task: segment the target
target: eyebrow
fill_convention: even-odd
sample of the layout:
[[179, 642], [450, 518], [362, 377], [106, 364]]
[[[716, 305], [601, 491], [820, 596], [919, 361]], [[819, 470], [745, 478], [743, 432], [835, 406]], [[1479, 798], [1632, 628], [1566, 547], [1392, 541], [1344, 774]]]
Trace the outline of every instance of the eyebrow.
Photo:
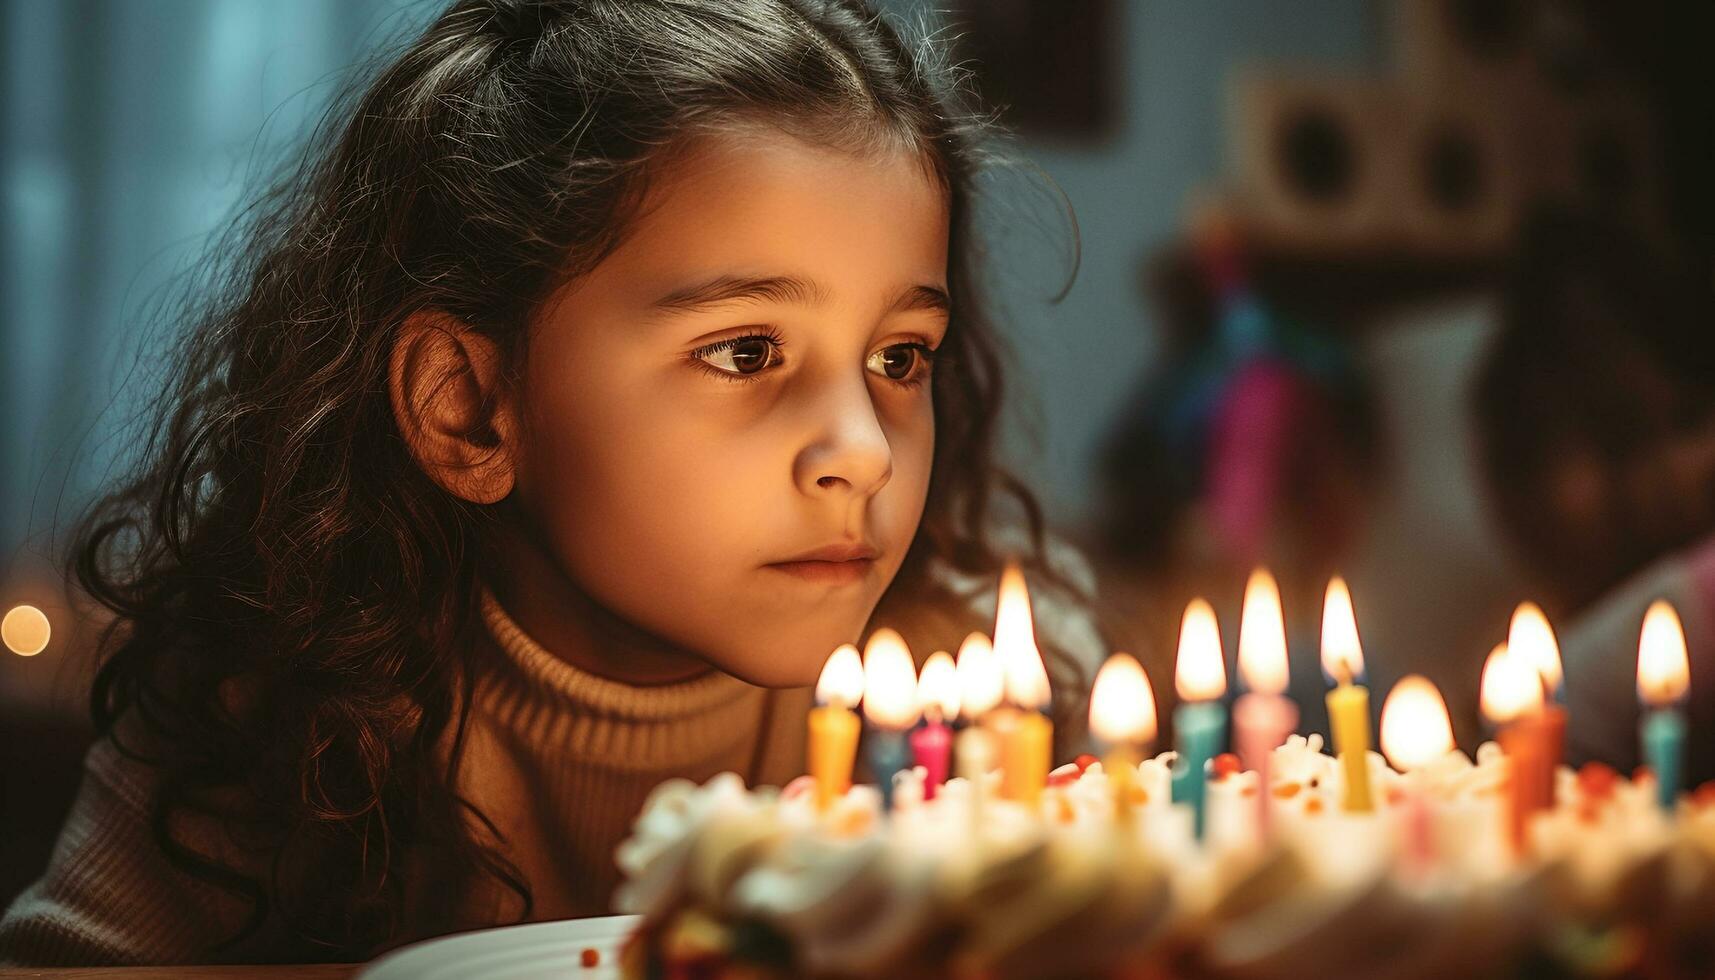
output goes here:
[[[724, 275], [674, 290], [655, 300], [650, 307], [672, 314], [697, 312], [725, 304], [749, 301], [770, 301], [815, 305], [828, 303], [830, 292], [816, 282], [792, 276], [746, 277]], [[946, 290], [938, 285], [918, 284], [906, 288], [890, 306], [888, 312], [932, 311], [950, 313], [950, 299]]]

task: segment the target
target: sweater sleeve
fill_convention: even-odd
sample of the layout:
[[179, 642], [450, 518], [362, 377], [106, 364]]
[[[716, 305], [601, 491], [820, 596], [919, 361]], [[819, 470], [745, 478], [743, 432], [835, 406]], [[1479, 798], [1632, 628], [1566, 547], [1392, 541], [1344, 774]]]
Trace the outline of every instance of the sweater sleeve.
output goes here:
[[1597, 759], [1626, 772], [1639, 763], [1638, 728], [1641, 712], [1635, 683], [1640, 629], [1647, 607], [1656, 599], [1668, 599], [1680, 613], [1690, 645], [1692, 694], [1687, 707], [1693, 733], [1686, 762], [1688, 777], [1707, 778], [1709, 760], [1701, 747], [1715, 722], [1715, 645], [1710, 639], [1715, 623], [1705, 595], [1700, 593], [1691, 555], [1668, 558], [1639, 573], [1572, 621], [1561, 636], [1568, 712], [1572, 720], [1568, 730], [1568, 761], [1575, 764]]
[[147, 814], [152, 769], [121, 754], [110, 738], [102, 737], [86, 753], [81, 787], [42, 878], [20, 893], [0, 920], [0, 966], [51, 966], [190, 963], [206, 959], [208, 950], [242, 914], [240, 900], [179, 870], [169, 862], [151, 836]]

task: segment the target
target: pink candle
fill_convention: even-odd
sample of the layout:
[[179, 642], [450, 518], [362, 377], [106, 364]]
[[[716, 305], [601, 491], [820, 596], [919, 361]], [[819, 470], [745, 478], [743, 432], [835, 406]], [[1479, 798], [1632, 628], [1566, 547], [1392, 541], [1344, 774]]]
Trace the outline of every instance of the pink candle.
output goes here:
[[923, 791], [925, 799], [934, 799], [940, 786], [946, 781], [948, 771], [951, 745], [951, 734], [946, 724], [932, 720], [910, 734], [910, 742], [915, 764], [925, 771]]
[[946, 722], [956, 719], [960, 708], [960, 698], [954, 660], [946, 651], [937, 651], [925, 661], [918, 680], [917, 695], [925, 723], [910, 734], [910, 742], [915, 765], [924, 769], [924, 799], [933, 799], [948, 775], [952, 742], [952, 733]]
[[1246, 587], [1240, 624], [1238, 668], [1248, 691], [1235, 702], [1233, 714], [1235, 744], [1246, 766], [1257, 773], [1257, 832], [1260, 841], [1267, 842], [1272, 837], [1270, 768], [1273, 750], [1291, 734], [1298, 721], [1298, 709], [1284, 694], [1288, 681], [1288, 664], [1283, 615], [1277, 583], [1266, 570], [1259, 569], [1252, 573]]
[[1404, 831], [1407, 866], [1421, 876], [1432, 868], [1435, 855], [1432, 816], [1421, 771], [1447, 755], [1455, 746], [1445, 702], [1434, 684], [1420, 675], [1409, 675], [1401, 680], [1388, 695], [1382, 710], [1380, 737], [1383, 752], [1394, 766], [1404, 773], [1406, 786]]

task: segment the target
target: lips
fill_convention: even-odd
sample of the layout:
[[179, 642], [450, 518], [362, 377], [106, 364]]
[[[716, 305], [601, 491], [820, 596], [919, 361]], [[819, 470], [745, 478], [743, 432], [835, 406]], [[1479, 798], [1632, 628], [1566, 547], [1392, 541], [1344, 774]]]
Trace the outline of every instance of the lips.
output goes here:
[[836, 543], [783, 560], [774, 564], [785, 564], [805, 562], [840, 562], [872, 560], [877, 557], [877, 550], [868, 544], [860, 543]]
[[766, 567], [805, 581], [828, 584], [849, 584], [864, 580], [876, 564], [877, 550], [871, 546], [859, 543], [841, 543], [820, 548], [780, 562], [770, 563]]

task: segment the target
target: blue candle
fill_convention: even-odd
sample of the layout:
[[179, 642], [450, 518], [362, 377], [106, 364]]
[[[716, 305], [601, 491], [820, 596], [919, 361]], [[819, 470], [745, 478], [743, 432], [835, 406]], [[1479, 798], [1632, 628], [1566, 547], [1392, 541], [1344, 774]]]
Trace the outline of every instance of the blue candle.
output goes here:
[[871, 727], [867, 737], [866, 755], [882, 796], [884, 809], [891, 811], [893, 804], [895, 774], [910, 766], [907, 732], [877, 727]]
[[1647, 711], [1641, 726], [1641, 736], [1645, 757], [1657, 781], [1658, 802], [1663, 810], [1671, 812], [1675, 804], [1681, 784], [1683, 748], [1686, 735], [1686, 725], [1680, 711], [1670, 708]]
[[1178, 739], [1178, 762], [1172, 774], [1172, 798], [1175, 803], [1188, 803], [1192, 809], [1194, 833], [1199, 840], [1203, 839], [1206, 831], [1207, 765], [1219, 751], [1226, 723], [1226, 711], [1221, 703], [1213, 701], [1184, 703], [1175, 710], [1175, 728]]
[[1176, 689], [1182, 702], [1174, 714], [1179, 759], [1172, 777], [1172, 801], [1191, 805], [1194, 834], [1202, 841], [1206, 830], [1206, 766], [1219, 751], [1227, 720], [1225, 708], [1220, 701], [1226, 690], [1226, 678], [1217, 618], [1210, 604], [1199, 597], [1187, 606], [1182, 623], [1176, 666]]
[[909, 765], [908, 731], [918, 720], [920, 709], [916, 701], [916, 669], [903, 638], [894, 630], [883, 628], [872, 634], [864, 654], [864, 689], [863, 712], [869, 726], [866, 755], [886, 808], [892, 809], [894, 775]]
[[1673, 607], [1664, 600], [1658, 600], [1649, 607], [1644, 618], [1640, 639], [1637, 682], [1640, 699], [1647, 708], [1640, 730], [1643, 753], [1656, 778], [1659, 805], [1665, 810], [1673, 810], [1680, 789], [1686, 724], [1677, 704], [1689, 690], [1689, 670], [1687, 649], [1682, 625]]

